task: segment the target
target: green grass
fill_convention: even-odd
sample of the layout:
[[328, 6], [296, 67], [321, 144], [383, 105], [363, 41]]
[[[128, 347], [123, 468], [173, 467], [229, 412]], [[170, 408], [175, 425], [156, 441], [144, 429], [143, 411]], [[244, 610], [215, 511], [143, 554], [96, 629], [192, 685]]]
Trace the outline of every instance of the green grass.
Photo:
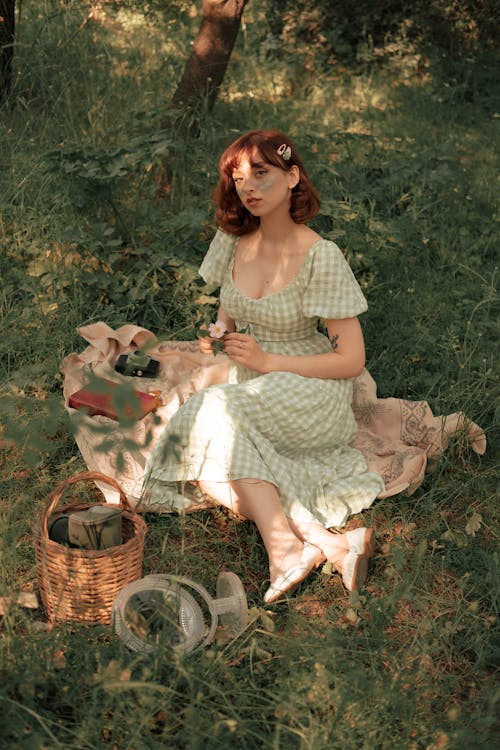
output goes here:
[[[23, 3], [11, 105], [0, 111], [0, 436], [0, 596], [13, 596], [36, 587], [32, 527], [54, 485], [84, 467], [63, 410], [59, 366], [63, 357], [84, 347], [76, 327], [100, 319], [113, 326], [133, 321], [169, 338], [194, 338], [197, 319], [197, 268], [214, 230], [210, 194], [216, 178], [216, 156], [236, 134], [250, 127], [277, 126], [291, 132], [324, 199], [315, 228], [344, 248], [370, 302], [363, 320], [369, 367], [382, 395], [429, 401], [436, 415], [461, 410], [485, 428], [490, 445], [480, 459], [458, 439], [416, 493], [379, 501], [362, 516], [377, 529], [379, 545], [365, 592], [347, 597], [338, 577], [315, 572], [289, 603], [263, 611], [261, 604], [267, 571], [265, 554], [255, 528], [217, 509], [186, 516], [148, 516], [144, 571], [191, 575], [213, 594], [218, 573], [224, 567], [240, 575], [247, 592], [253, 621], [236, 642], [219, 637], [211, 647], [183, 659], [165, 651], [151, 657], [130, 653], [107, 627], [66, 624], [50, 630], [39, 612], [12, 606], [0, 621], [0, 743], [8, 748], [218, 748], [325, 750], [332, 748], [434, 750], [493, 747], [498, 713], [498, 434], [498, 270], [497, 199], [499, 99], [493, 64], [485, 55], [453, 62], [424, 56], [416, 46], [397, 44], [381, 63], [368, 45], [356, 67], [326, 66], [315, 47], [266, 51], [265, 1], [251, 3], [215, 112], [203, 122], [200, 138], [186, 144], [180, 131], [170, 128], [165, 110], [200, 20], [171, 4], [161, 13], [144, 16], [127, 3], [106, 6], [106, 18], [86, 22], [87, 3]], [[167, 152], [172, 180], [162, 192], [162, 161]]]

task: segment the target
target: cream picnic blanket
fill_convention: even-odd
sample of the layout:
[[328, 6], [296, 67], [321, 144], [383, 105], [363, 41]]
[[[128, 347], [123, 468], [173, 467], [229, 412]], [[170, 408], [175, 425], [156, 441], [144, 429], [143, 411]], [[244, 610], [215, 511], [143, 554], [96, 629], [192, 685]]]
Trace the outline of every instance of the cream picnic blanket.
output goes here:
[[[152, 331], [130, 324], [114, 330], [102, 321], [77, 329], [88, 345], [81, 353], [72, 353], [64, 359], [61, 366], [65, 403], [74, 424], [76, 442], [89, 469], [114, 478], [134, 505], [140, 502], [147, 459], [158, 436], [173, 413], [197, 390], [213, 384], [226, 382], [229, 362], [225, 355], [202, 355], [196, 341], [158, 341]], [[392, 398], [378, 399], [375, 381], [365, 369], [354, 383], [353, 409], [358, 426], [358, 433], [353, 445], [364, 454], [369, 470], [378, 472], [384, 480], [385, 488], [378, 497], [388, 497], [404, 491], [410, 494], [422, 483], [426, 471], [445, 449], [451, 437], [462, 434], [476, 453], [483, 454], [487, 448], [484, 432], [461, 412], [445, 416], [434, 416], [427, 402]], [[118, 355], [145, 348], [149, 355], [161, 363], [159, 377], [154, 379], [134, 378], [134, 388], [146, 391], [161, 391], [163, 406], [127, 428], [103, 416], [89, 417], [68, 407], [69, 396], [87, 383], [90, 374], [119, 382], [130, 382], [130, 378], [120, 375], [113, 370]], [[190, 511], [211, 505], [206, 497], [188, 487], [182, 509]], [[103, 483], [97, 483], [107, 502], [118, 502], [118, 493]], [[172, 511], [172, 505], [164, 508], [148, 507], [148, 510]]]

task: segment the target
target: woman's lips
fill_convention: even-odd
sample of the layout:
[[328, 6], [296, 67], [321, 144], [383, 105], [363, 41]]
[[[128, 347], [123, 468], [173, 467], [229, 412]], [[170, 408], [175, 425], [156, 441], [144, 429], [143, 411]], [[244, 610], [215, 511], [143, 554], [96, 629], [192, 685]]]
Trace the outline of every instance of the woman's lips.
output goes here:
[[261, 199], [255, 198], [251, 198], [247, 199], [247, 206], [252, 207], [254, 207], [259, 204]]

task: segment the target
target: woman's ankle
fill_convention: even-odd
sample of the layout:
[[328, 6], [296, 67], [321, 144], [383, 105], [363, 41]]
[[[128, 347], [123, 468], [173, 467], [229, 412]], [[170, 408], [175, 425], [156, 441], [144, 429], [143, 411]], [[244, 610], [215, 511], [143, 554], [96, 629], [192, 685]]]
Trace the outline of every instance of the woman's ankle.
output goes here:
[[327, 560], [332, 563], [341, 562], [349, 550], [349, 545], [345, 534], [334, 534], [330, 532], [332, 538], [325, 541], [322, 548]]
[[291, 568], [300, 563], [302, 557], [304, 546], [300, 540], [296, 538], [296, 541], [288, 544], [289, 546], [278, 549], [276, 546], [271, 549], [267, 549], [268, 554], [270, 578], [271, 581], [275, 580], [278, 576], [283, 574]]

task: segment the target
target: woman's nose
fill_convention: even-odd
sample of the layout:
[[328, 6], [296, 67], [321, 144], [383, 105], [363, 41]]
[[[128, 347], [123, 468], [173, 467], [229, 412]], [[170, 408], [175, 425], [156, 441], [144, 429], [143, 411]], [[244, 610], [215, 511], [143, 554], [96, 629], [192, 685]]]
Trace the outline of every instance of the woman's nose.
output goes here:
[[246, 192], [248, 192], [254, 190], [255, 188], [254, 180], [252, 176], [248, 176], [243, 179], [241, 185], [240, 183], [241, 189], [242, 189]]

